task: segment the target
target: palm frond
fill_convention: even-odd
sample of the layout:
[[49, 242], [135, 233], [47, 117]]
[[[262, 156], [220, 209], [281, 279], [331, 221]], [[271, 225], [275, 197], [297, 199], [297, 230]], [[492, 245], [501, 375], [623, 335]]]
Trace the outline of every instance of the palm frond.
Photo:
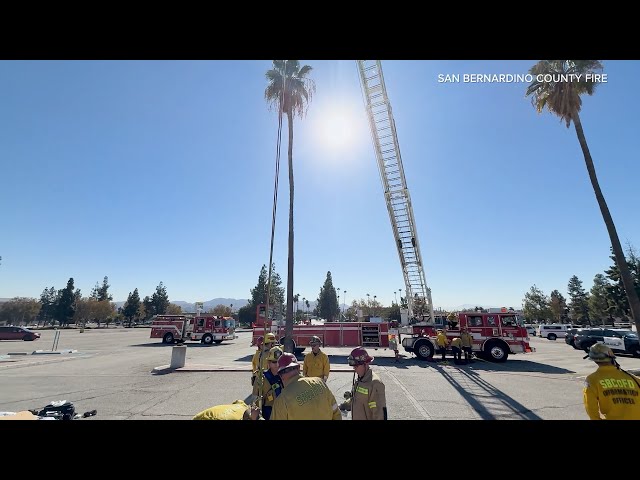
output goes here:
[[530, 68], [529, 73], [534, 77], [526, 90], [526, 96], [531, 96], [531, 102], [539, 114], [546, 108], [549, 112], [558, 116], [569, 127], [574, 116], [580, 112], [582, 104], [581, 95], [585, 94], [592, 95], [598, 82], [593, 81], [593, 75], [587, 80], [587, 75], [602, 71], [603, 67], [601, 62], [597, 60], [542, 60]]
[[297, 60], [273, 60], [273, 69], [266, 72], [265, 76], [269, 82], [265, 90], [265, 98], [269, 104], [270, 108], [279, 108], [284, 112], [290, 113], [291, 115], [304, 116], [315, 91], [315, 84], [312, 79], [308, 78], [308, 74], [312, 71], [312, 67], [307, 65], [300, 67], [300, 62]]

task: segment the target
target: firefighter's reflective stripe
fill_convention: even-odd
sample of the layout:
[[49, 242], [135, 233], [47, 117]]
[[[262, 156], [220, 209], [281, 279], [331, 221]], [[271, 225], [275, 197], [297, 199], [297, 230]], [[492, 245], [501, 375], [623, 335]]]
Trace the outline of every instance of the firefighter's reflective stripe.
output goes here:
[[373, 402], [369, 402], [368, 404], [369, 408], [377, 408], [377, 404], [374, 400]]
[[358, 386], [356, 389], [357, 394], [358, 393], [361, 393], [367, 395], [368, 395], [369, 391], [368, 388]]

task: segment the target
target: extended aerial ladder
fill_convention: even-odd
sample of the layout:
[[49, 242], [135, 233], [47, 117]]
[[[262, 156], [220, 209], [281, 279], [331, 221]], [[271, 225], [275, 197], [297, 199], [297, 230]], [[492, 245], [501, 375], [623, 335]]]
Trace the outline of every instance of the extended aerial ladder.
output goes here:
[[[406, 182], [392, 109], [388, 98], [380, 60], [357, 60], [368, 119], [387, 207], [404, 277], [409, 319], [416, 317], [419, 309], [421, 318], [429, 314], [429, 322], [433, 322], [434, 316], [431, 291], [427, 286], [409, 191]], [[424, 317], [416, 320], [423, 321]]]

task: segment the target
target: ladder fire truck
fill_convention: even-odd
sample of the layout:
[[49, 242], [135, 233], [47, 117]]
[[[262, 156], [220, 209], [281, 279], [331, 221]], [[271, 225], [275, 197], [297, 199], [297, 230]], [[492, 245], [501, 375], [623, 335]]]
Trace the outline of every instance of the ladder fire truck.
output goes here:
[[[293, 330], [294, 351], [298, 354], [303, 352], [312, 336], [319, 336], [324, 347], [352, 347], [361, 346], [374, 349], [389, 347], [389, 334], [396, 334], [400, 340], [405, 351], [414, 353], [419, 360], [430, 360], [437, 350], [435, 339], [438, 329], [442, 328], [449, 340], [460, 335], [462, 327], [467, 329], [473, 338], [472, 351], [479, 357], [496, 362], [505, 362], [510, 354], [527, 353], [535, 351], [529, 344], [528, 333], [524, 325], [524, 319], [514, 312], [502, 308], [500, 313], [477, 312], [460, 312], [455, 326], [441, 323], [445, 317], [436, 318], [437, 323], [426, 321], [398, 328], [395, 322], [330, 322], [314, 325], [294, 325]], [[265, 332], [273, 332], [282, 344], [286, 329], [282, 323], [265, 318], [265, 307], [262, 303], [257, 309], [257, 316], [253, 331], [253, 345], [258, 336], [263, 336]]]
[[[435, 351], [435, 338], [438, 327], [445, 329], [449, 337], [458, 336], [462, 327], [467, 327], [474, 338], [473, 351], [497, 362], [506, 361], [509, 354], [521, 353], [533, 351], [528, 343], [528, 335], [522, 319], [513, 313], [505, 312], [489, 314], [465, 312], [459, 313], [457, 329], [447, 329], [445, 318], [434, 315], [431, 291], [427, 286], [409, 191], [406, 182], [392, 109], [388, 97], [380, 60], [358, 60], [357, 63], [368, 120], [388, 212], [405, 282], [407, 309], [402, 312], [400, 327], [384, 322], [331, 322], [320, 325], [294, 325], [293, 330], [294, 350], [298, 353], [304, 350], [312, 336], [319, 336], [324, 346], [343, 347], [388, 348], [389, 334], [396, 334], [406, 351], [414, 353], [419, 359], [426, 360], [432, 358]], [[284, 326], [266, 318], [264, 305], [259, 305], [253, 332], [253, 345], [258, 336], [270, 331], [282, 342], [284, 335]]]
[[402, 323], [406, 324], [409, 319], [423, 320], [426, 316], [433, 322], [434, 314], [430, 290], [427, 286], [410, 196], [405, 177], [395, 123], [390, 102], [388, 97], [380, 60], [358, 60], [357, 64], [373, 143], [380, 174], [385, 200], [404, 277], [408, 315], [402, 317]]
[[200, 341], [201, 343], [209, 345], [213, 343], [219, 344], [225, 340], [232, 340], [236, 338], [235, 329], [235, 321], [232, 317], [212, 316], [167, 315], [157, 315], [153, 317], [152, 322], [150, 338], [162, 338], [163, 343], [172, 344], [176, 342], [187, 341]]
[[[455, 326], [442, 325], [442, 329], [446, 334], [449, 341], [455, 337], [459, 337], [462, 328], [466, 328], [473, 338], [472, 351], [478, 356], [496, 362], [505, 362], [510, 354], [527, 353], [535, 351], [529, 344], [529, 337], [522, 317], [513, 312], [509, 312], [506, 308], [499, 313], [477, 312], [460, 312]], [[421, 322], [408, 327], [400, 328], [400, 334], [409, 333], [402, 340], [402, 345], [406, 351], [415, 353], [418, 358], [425, 360], [432, 358], [437, 348], [435, 340], [439, 326], [429, 322]]]

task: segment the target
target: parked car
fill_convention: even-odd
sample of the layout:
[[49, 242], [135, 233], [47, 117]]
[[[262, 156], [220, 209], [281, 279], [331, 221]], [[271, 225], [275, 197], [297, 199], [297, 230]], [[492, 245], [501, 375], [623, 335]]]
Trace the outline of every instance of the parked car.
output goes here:
[[537, 334], [536, 326], [529, 324], [525, 324], [525, 328], [526, 328], [528, 334], [532, 336], [536, 336]]
[[26, 328], [13, 326], [0, 326], [0, 340], [17, 340], [32, 341], [40, 338], [40, 333], [30, 330]]
[[593, 328], [595, 329], [583, 329], [574, 336], [575, 347], [588, 352], [591, 346], [596, 343], [603, 343], [610, 347], [616, 353], [625, 353], [640, 357], [640, 341], [637, 334], [631, 330], [621, 329]]
[[578, 332], [582, 330], [582, 328], [570, 328], [565, 335], [565, 341], [567, 344], [572, 346], [573, 348], [578, 349], [578, 348], [575, 344], [575, 335], [579, 333]]

